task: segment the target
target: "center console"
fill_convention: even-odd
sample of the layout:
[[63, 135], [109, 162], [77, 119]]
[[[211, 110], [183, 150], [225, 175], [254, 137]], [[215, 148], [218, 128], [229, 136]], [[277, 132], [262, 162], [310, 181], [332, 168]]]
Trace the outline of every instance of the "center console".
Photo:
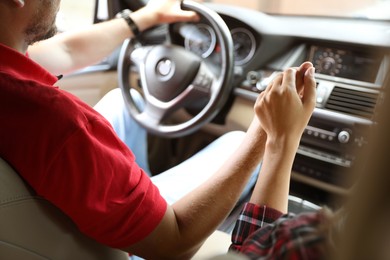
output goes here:
[[366, 51], [345, 49], [335, 46], [330, 47], [314, 44], [298, 46], [295, 51], [289, 53], [289, 57], [282, 57], [283, 64], [276, 62], [272, 64], [265, 70], [247, 72], [247, 78], [236, 91], [236, 95], [255, 100], [259, 93], [263, 91], [276, 74], [287, 67], [296, 66], [305, 60], [311, 61], [316, 69], [317, 94], [316, 107], [310, 120], [302, 136], [299, 148], [296, 155], [293, 167], [293, 178], [325, 190], [333, 192], [342, 192], [349, 187], [351, 178], [345, 175], [353, 165], [360, 150], [364, 149], [368, 141], [368, 133], [371, 126], [374, 122], [374, 114], [377, 102], [381, 97], [381, 86], [388, 63], [388, 59], [385, 55], [375, 54]]

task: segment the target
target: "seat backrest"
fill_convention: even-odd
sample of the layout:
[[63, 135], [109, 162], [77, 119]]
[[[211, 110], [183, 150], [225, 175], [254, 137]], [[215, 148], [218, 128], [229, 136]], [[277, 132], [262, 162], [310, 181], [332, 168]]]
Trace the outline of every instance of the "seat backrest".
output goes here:
[[129, 259], [128, 254], [122, 251], [107, 247], [100, 244], [82, 234], [71, 220], [57, 208], [46, 200], [36, 195], [31, 189], [9, 165], [5, 161], [0, 158], [0, 259], [81, 259], [85, 260], [90, 259], [99, 259], [122, 260]]

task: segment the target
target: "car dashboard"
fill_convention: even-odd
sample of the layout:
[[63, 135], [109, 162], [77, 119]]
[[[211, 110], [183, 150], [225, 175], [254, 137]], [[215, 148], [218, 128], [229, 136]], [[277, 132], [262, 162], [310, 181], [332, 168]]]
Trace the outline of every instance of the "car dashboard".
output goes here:
[[[390, 63], [390, 21], [371, 21], [364, 19], [356, 19], [268, 15], [257, 11], [217, 4], [207, 4], [210, 8], [216, 11], [226, 23], [232, 35], [234, 50], [234, 65], [233, 96], [237, 102], [248, 104], [251, 108], [259, 93], [265, 89], [268, 84], [277, 73], [291, 66], [298, 66], [305, 61], [311, 61], [316, 69], [317, 92], [316, 107], [311, 119], [303, 134], [294, 162], [292, 179], [297, 183], [305, 185], [315, 190], [314, 194], [332, 194], [343, 195], [351, 185], [351, 178], [345, 175], [345, 170], [353, 167], [357, 153], [367, 145], [370, 126], [375, 123], [374, 114], [376, 107], [383, 95], [382, 83], [384, 82]], [[217, 69], [221, 64], [219, 56], [220, 49], [215, 34], [209, 25], [200, 21], [194, 24], [175, 24], [169, 28], [172, 43], [180, 45], [200, 56], [211, 66]], [[313, 198], [313, 192], [309, 191], [309, 199], [322, 202], [324, 198]]]

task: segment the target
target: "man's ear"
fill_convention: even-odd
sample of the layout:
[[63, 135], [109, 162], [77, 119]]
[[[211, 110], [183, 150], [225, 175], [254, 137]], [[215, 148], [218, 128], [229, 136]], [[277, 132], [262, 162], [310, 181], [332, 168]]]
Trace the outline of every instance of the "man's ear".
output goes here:
[[16, 5], [20, 8], [24, 7], [25, 3], [25, 1], [23, 0], [13, 0]]

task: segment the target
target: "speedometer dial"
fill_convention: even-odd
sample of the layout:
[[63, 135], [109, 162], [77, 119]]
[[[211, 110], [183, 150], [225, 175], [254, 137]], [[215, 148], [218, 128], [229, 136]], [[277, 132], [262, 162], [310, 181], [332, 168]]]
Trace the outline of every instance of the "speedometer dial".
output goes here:
[[244, 28], [236, 28], [231, 31], [231, 32], [234, 45], [235, 65], [242, 65], [250, 61], [250, 60], [253, 56], [255, 52], [256, 46], [256, 40], [253, 34], [248, 30]]
[[215, 33], [209, 25], [203, 24], [197, 24], [185, 29], [187, 31], [183, 32], [185, 40], [184, 44], [186, 49], [198, 55], [203, 58], [206, 58], [210, 56], [215, 48], [216, 44], [216, 37]]

